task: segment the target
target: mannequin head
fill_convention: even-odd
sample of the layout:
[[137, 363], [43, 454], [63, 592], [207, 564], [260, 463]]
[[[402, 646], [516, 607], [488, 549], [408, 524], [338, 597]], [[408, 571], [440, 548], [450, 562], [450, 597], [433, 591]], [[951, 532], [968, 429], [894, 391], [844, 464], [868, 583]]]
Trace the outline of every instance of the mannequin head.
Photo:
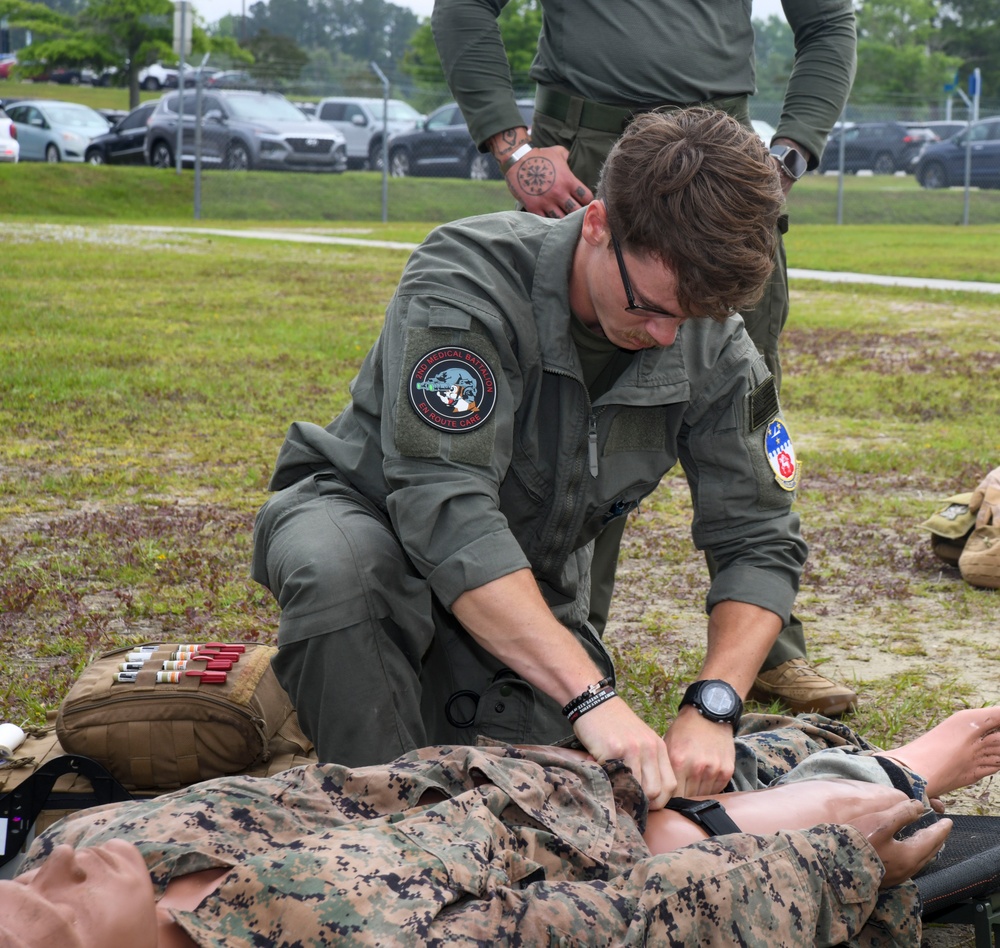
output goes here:
[[116, 945], [128, 945], [134, 948], [156, 948], [157, 928], [153, 888], [145, 862], [136, 846], [117, 838], [101, 845], [77, 849], [64, 845], [57, 846], [39, 868], [22, 874], [13, 881], [0, 881], [0, 918], [14, 948], [105, 948]]

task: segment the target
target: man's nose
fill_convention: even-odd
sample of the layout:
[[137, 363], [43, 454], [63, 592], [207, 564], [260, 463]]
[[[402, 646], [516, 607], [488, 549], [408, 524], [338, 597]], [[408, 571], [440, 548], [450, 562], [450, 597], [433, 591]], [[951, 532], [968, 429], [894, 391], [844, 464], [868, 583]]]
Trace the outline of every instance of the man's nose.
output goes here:
[[664, 347], [670, 346], [674, 343], [678, 331], [684, 320], [679, 318], [662, 317], [648, 320], [645, 327], [646, 332], [654, 339], [659, 346]]

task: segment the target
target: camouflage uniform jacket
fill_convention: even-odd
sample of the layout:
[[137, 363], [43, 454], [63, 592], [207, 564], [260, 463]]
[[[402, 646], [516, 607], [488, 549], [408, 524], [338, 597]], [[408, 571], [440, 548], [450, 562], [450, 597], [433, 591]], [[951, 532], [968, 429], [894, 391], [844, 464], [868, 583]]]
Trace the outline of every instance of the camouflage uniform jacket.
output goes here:
[[[158, 894], [176, 876], [212, 867], [232, 867], [194, 911], [173, 910], [176, 921], [198, 946], [439, 945], [683, 945], [814, 946], [848, 944], [872, 947], [919, 944], [919, 917], [912, 885], [880, 892], [881, 864], [867, 841], [852, 828], [833, 824], [770, 836], [729, 835], [654, 857], [640, 836], [647, 807], [639, 786], [626, 769], [565, 761], [546, 752], [500, 747], [438, 746], [413, 752], [389, 764], [352, 770], [333, 764], [299, 767], [272, 778], [225, 777], [150, 800], [83, 811], [62, 821], [34, 842], [25, 869], [60, 843], [88, 846], [117, 836], [134, 842], [144, 855]], [[774, 773], [781, 773], [799, 741], [776, 741]]]

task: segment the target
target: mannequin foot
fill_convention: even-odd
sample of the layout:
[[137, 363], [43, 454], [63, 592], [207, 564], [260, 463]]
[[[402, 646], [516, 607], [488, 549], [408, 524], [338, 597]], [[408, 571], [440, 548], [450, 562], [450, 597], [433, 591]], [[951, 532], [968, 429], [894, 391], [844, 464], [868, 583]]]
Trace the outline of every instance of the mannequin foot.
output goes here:
[[958, 711], [920, 737], [884, 755], [900, 763], [919, 774], [928, 782], [927, 793], [931, 798], [972, 784], [1000, 770], [1000, 706], [978, 709], [967, 709]]

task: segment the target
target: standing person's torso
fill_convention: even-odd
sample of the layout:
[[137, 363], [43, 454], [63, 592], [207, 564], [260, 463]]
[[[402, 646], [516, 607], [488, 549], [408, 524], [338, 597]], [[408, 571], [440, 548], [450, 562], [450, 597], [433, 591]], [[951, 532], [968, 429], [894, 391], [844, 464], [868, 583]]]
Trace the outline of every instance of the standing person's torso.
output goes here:
[[711, 99], [753, 93], [755, 86], [753, 56], [754, 37], [751, 22], [752, 0], [617, 0], [613, 3], [572, 0], [543, 0], [543, 27], [531, 75], [538, 83], [603, 103], [629, 105], [691, 104]]

